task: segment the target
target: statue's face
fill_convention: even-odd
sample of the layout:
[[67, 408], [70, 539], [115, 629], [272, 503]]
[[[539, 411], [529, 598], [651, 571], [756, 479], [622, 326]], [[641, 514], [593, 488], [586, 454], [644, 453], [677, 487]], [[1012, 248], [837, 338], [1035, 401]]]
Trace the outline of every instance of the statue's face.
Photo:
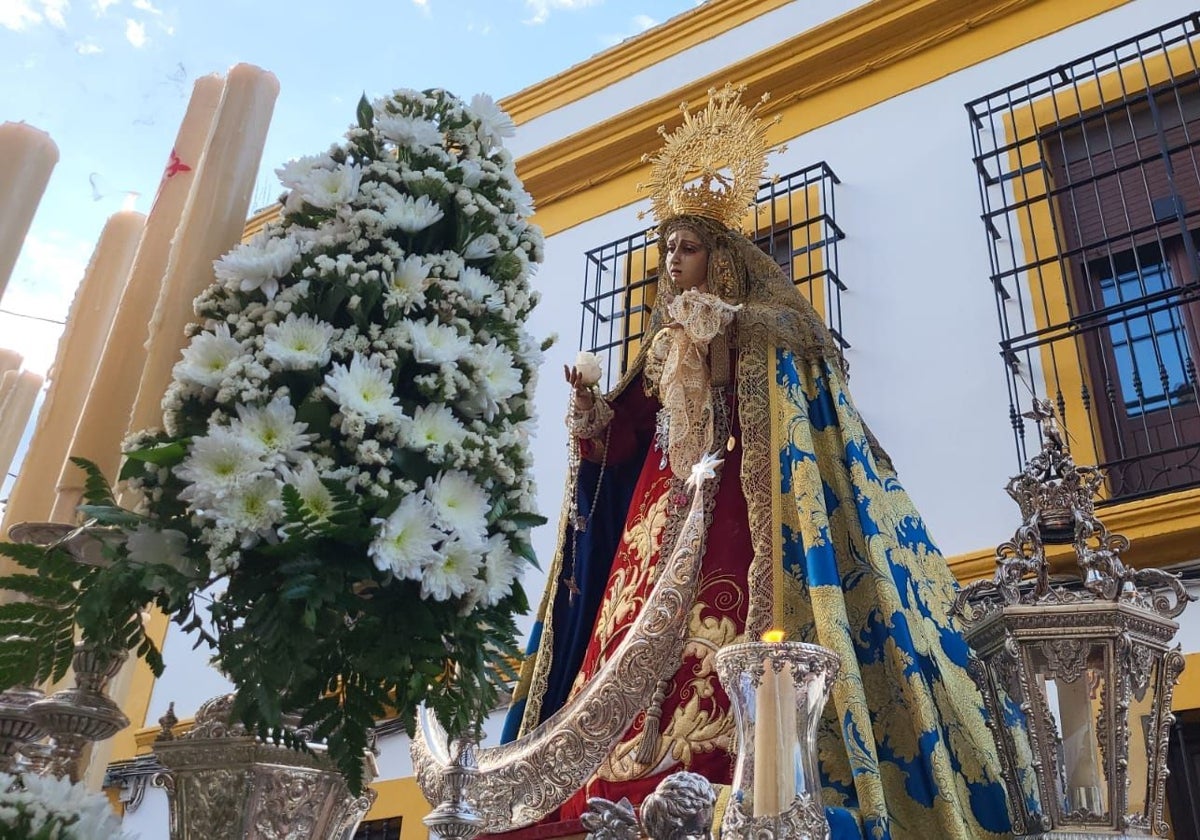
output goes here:
[[707, 291], [706, 284], [708, 265], [708, 250], [697, 233], [687, 228], [677, 228], [669, 234], [666, 244], [666, 268], [676, 289], [682, 291], [695, 288], [701, 291]]

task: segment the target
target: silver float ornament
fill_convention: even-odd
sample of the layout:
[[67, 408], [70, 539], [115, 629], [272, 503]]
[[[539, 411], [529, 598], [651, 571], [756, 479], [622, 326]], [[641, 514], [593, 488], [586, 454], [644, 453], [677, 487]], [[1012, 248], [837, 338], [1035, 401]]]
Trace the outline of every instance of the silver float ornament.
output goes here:
[[[1153, 568], [1130, 569], [1120, 559], [1130, 542], [1122, 535], [1112, 534], [1096, 516], [1095, 500], [1105, 478], [1097, 468], [1074, 464], [1049, 403], [1037, 400], [1028, 416], [1040, 424], [1043, 448], [1005, 488], [1020, 507], [1023, 521], [1012, 539], [998, 546], [994, 578], [976, 582], [961, 590], [954, 605], [975, 655], [971, 670], [983, 693], [1003, 767], [1016, 835], [1044, 838], [1106, 838], [1167, 836], [1164, 808], [1172, 692], [1185, 664], [1178, 646], [1169, 647], [1179, 627], [1175, 619], [1192, 599], [1178, 576]], [[1071, 544], [1078, 566], [1078, 578], [1052, 586], [1046, 545]]]

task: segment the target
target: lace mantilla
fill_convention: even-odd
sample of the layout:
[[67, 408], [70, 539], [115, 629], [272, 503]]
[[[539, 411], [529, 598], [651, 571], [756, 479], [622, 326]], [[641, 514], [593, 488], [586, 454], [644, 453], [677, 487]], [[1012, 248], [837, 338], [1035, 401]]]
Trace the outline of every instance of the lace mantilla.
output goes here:
[[684, 291], [668, 303], [667, 308], [673, 322], [662, 332], [665, 338], [657, 342], [665, 352], [658, 383], [658, 391], [665, 415], [659, 422], [660, 432], [668, 429], [667, 440], [659, 443], [665, 446], [673, 475], [680, 479], [688, 475], [692, 466], [714, 447], [713, 402], [708, 357], [708, 345], [732, 320], [739, 307], [726, 303], [716, 296], [694, 290]]

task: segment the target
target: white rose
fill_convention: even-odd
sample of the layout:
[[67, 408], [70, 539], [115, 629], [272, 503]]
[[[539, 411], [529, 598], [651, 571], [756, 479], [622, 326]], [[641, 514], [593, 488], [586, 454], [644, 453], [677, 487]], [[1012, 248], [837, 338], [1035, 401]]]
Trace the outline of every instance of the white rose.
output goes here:
[[601, 360], [598, 355], [587, 351], [579, 352], [575, 363], [575, 367], [582, 377], [582, 384], [586, 387], [591, 387], [600, 381], [603, 371]]

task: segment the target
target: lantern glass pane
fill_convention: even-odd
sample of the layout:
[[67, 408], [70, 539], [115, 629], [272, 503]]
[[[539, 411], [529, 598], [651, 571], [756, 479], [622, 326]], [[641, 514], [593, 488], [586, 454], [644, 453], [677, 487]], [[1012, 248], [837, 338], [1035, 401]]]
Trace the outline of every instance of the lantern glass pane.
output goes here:
[[1052, 762], [1053, 769], [1049, 776], [1055, 783], [1054, 800], [1062, 820], [1067, 823], [1090, 823], [1108, 819], [1110, 805], [1106, 747], [1101, 741], [1107, 731], [1103, 720], [1105, 705], [1111, 689], [1107, 643], [1076, 639], [1046, 640], [1030, 650], [1033, 668], [1044, 702], [1042, 720], [1047, 731], [1039, 738], [1044, 761]]

